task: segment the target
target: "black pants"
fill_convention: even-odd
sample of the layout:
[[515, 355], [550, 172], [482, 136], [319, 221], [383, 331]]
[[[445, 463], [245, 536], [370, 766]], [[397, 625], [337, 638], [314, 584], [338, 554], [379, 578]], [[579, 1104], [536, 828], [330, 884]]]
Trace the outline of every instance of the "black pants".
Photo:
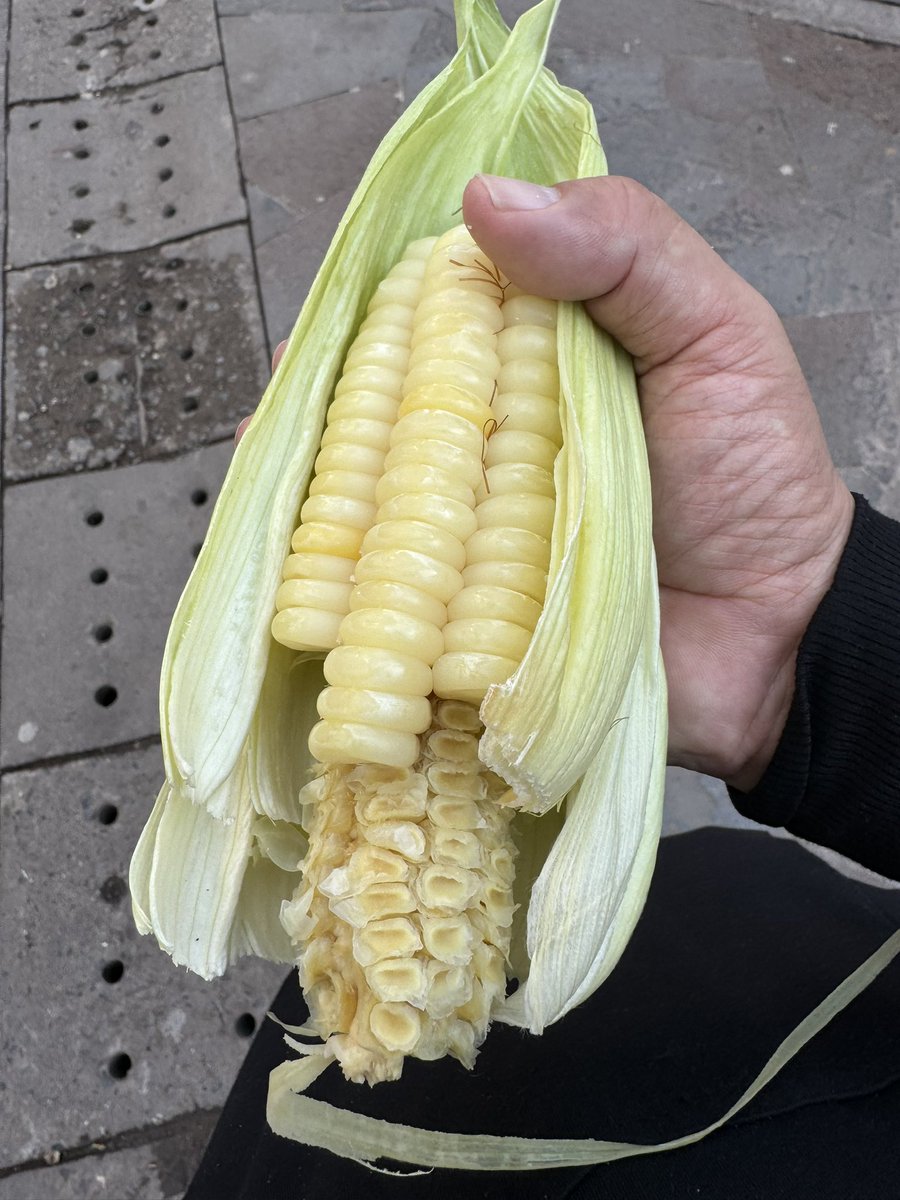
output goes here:
[[[784, 1036], [900, 924], [900, 895], [847, 881], [797, 846], [762, 834], [710, 828], [664, 840], [647, 907], [620, 965], [594, 997], [539, 1038], [495, 1025], [471, 1074], [451, 1060], [406, 1064], [401, 1082], [370, 1088], [345, 1083], [335, 1065], [312, 1086], [310, 1095], [383, 1118], [436, 1129], [547, 1137], [579, 1137], [655, 1143], [700, 1129], [719, 1117], [743, 1091]], [[185, 1200], [343, 1200], [344, 1196], [399, 1200], [576, 1198], [580, 1200], [657, 1200], [697, 1196], [712, 1200], [900, 1200], [900, 966], [898, 959], [725, 1128], [684, 1149], [587, 1168], [501, 1173], [439, 1170], [397, 1179], [275, 1136], [264, 1122], [268, 1071], [291, 1055], [273, 1021], [260, 1028]], [[293, 975], [283, 985], [273, 1009], [284, 1021], [302, 1024], [306, 1014]]]

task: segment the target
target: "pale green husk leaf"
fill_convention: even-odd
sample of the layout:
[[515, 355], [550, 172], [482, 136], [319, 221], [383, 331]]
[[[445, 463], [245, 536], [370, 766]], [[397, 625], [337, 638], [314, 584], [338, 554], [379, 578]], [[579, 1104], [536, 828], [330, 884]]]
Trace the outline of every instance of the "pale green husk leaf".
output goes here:
[[386, 1122], [335, 1107], [299, 1094], [319, 1071], [305, 1058], [284, 1064], [272, 1071], [266, 1116], [272, 1129], [283, 1136], [299, 1139], [347, 1158], [371, 1162], [382, 1156], [427, 1167], [505, 1171], [584, 1166], [689, 1146], [716, 1131], [748, 1104], [803, 1047], [878, 976], [900, 951], [900, 932], [894, 934], [842, 983], [829, 994], [778, 1047], [748, 1088], [718, 1120], [698, 1131], [655, 1145], [586, 1139], [541, 1139], [439, 1132]]

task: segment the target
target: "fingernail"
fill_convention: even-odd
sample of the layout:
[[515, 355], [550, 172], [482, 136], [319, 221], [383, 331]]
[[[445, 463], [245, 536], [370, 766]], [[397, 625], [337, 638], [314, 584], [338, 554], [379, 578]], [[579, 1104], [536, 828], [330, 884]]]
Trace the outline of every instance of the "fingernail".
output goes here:
[[499, 210], [510, 211], [526, 211], [546, 208], [558, 201], [561, 197], [557, 189], [515, 179], [483, 174], [479, 176], [487, 189], [494, 207]]
[[236, 447], [244, 434], [251, 421], [251, 417], [247, 416], [240, 422], [235, 431], [234, 438], [234, 444]]

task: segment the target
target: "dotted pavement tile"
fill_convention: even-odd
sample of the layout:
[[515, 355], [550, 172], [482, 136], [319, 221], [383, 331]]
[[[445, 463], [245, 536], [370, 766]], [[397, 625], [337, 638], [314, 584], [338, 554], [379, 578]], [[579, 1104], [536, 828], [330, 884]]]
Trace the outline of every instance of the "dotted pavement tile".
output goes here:
[[138, 461], [228, 437], [265, 387], [269, 371], [249, 238], [245, 227], [234, 226], [154, 249], [10, 272], [7, 277], [6, 421], [5, 476], [13, 480]]
[[221, 1107], [249, 1044], [248, 1037], [264, 1016], [288, 968], [251, 959], [240, 960], [223, 979], [208, 983], [173, 965], [151, 937], [140, 937], [134, 927], [126, 883], [129, 860], [162, 776], [161, 751], [153, 747], [74, 760], [64, 764], [7, 773], [0, 781], [0, 816], [4, 829], [0, 860], [0, 930], [4, 952], [0, 973], [5, 1000], [0, 1013], [0, 1054], [3, 1084], [0, 1100], [4, 1168], [46, 1155], [55, 1149], [82, 1146], [193, 1112]]
[[109, 0], [15, 0], [10, 33], [10, 103], [95, 92], [107, 87], [140, 84], [160, 77], [205, 67], [221, 61], [213, 0], [187, 0], [171, 5], [162, 0], [142, 0], [128, 5]]
[[[401, 77], [428, 15], [426, 8], [356, 13], [258, 11], [246, 16], [221, 17], [221, 28], [232, 98], [237, 118], [247, 118], [343, 92], [353, 87]], [[302, 67], [298, 67], [298, 47], [302, 48]]]
[[166, 630], [206, 529], [212, 504], [233, 452], [230, 441], [168, 461], [25, 483], [6, 489], [4, 527], [2, 669], [3, 706], [0, 715], [0, 765], [9, 766], [118, 744], [158, 733], [157, 684]]
[[223, 69], [211, 68], [122, 92], [108, 92], [66, 101], [16, 106], [9, 113], [9, 226], [7, 256], [10, 267], [141, 248], [242, 219], [246, 216]]

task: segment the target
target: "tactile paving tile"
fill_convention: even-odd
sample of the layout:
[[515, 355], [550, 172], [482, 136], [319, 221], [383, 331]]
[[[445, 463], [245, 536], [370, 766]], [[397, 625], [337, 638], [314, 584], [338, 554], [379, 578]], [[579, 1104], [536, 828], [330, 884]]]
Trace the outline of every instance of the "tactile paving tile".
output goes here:
[[10, 103], [96, 92], [103, 88], [144, 83], [154, 79], [212, 65], [221, 60], [213, 0], [179, 0], [178, 4], [159, 0], [140, 0], [130, 3], [114, 0], [17, 0], [13, 8], [10, 36]]
[[255, 405], [268, 379], [268, 358], [260, 315], [250, 244], [245, 227], [234, 226], [150, 250], [10, 272], [7, 278], [6, 422], [5, 473], [8, 480], [114, 464], [124, 464], [225, 438]]
[[21, 484], [5, 490], [2, 671], [3, 706], [0, 715], [0, 765], [19, 764], [123, 743], [158, 732], [157, 689], [160, 663], [168, 624], [203, 537], [211, 509], [233, 451], [230, 442], [190, 453], [176, 460]]
[[0, 1052], [5, 1090], [0, 1092], [1, 1166], [28, 1161], [60, 1147], [69, 1148], [160, 1123], [180, 1113], [221, 1106], [248, 1047], [250, 1034], [264, 1016], [288, 968], [251, 959], [240, 960], [221, 980], [207, 982], [175, 966], [150, 937], [140, 937], [134, 928], [126, 882], [130, 857], [155, 796], [162, 773], [161, 751], [157, 747], [75, 760], [65, 764], [7, 773], [0, 781], [3, 839], [0, 851], [0, 936], [4, 950], [0, 973], [4, 1002], [0, 1009]]
[[17, 267], [108, 252], [137, 249], [242, 219], [245, 215], [224, 75], [218, 67], [122, 92], [107, 92], [66, 101], [13, 107], [9, 115], [8, 266]]

